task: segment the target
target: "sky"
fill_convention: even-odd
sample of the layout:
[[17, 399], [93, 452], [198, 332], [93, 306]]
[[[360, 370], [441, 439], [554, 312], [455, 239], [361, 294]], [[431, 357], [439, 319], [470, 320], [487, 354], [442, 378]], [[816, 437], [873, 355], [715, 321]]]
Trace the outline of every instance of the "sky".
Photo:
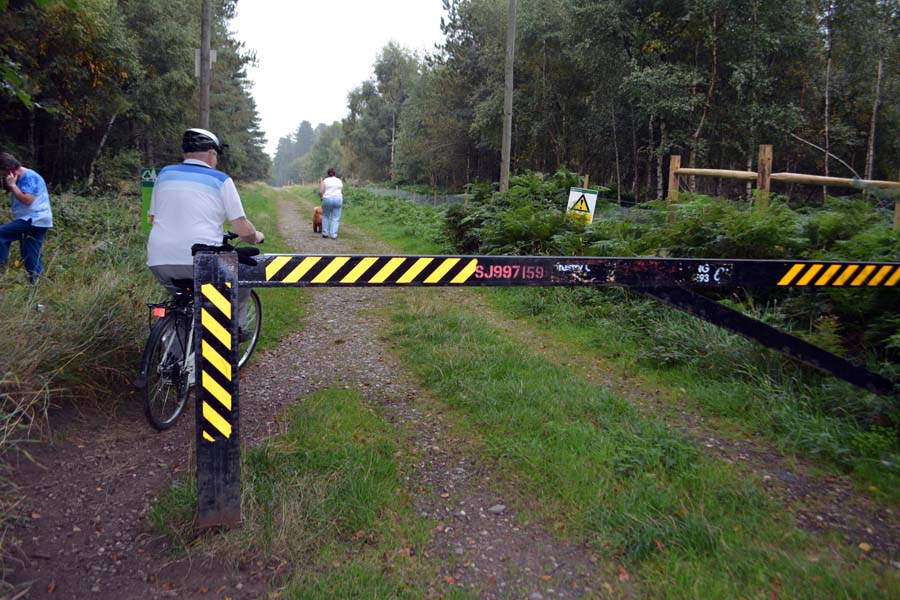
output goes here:
[[267, 140], [266, 150], [273, 158], [279, 139], [294, 132], [302, 120], [307, 120], [314, 127], [320, 123], [330, 124], [347, 116], [347, 93], [373, 76], [373, 66], [379, 52], [391, 40], [421, 55], [434, 49], [434, 45], [443, 41], [439, 20], [445, 15], [441, 0], [243, 0], [238, 3], [236, 16], [228, 26], [236, 38], [245, 43], [245, 48], [256, 52], [258, 66], [249, 69], [248, 74], [253, 84], [252, 92]]

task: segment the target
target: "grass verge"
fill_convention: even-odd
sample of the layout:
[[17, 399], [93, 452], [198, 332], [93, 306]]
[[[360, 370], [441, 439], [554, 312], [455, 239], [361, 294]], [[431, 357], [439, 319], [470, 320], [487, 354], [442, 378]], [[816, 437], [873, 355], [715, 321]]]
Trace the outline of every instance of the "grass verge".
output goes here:
[[[785, 449], [818, 460], [825, 468], [850, 474], [866, 492], [886, 503], [900, 503], [900, 444], [895, 431], [873, 420], [873, 415], [882, 415], [884, 423], [897, 421], [898, 397], [879, 397], [830, 376], [818, 372], [720, 328], [620, 288], [497, 288], [477, 290], [493, 307], [512, 318], [523, 319], [545, 335], [569, 342], [577, 356], [599, 357], [630, 375], [634, 382], [653, 392], [660, 387], [675, 391], [679, 403], [671, 409], [678, 412], [684, 402], [694, 411], [721, 419], [732, 431], [764, 434]], [[347, 219], [408, 253], [443, 253], [448, 248], [441, 230], [445, 210], [360, 192], [351, 198]], [[771, 318], [763, 308], [748, 307], [763, 322]], [[405, 211], [413, 217], [401, 220], [392, 217]]]
[[[893, 477], [883, 467], [868, 475], [866, 465], [884, 456], [883, 440], [860, 437], [861, 428], [802, 409], [805, 385], [832, 386], [837, 397], [854, 391], [848, 386], [814, 377], [811, 384], [797, 368], [785, 369], [785, 361], [766, 352], [770, 372], [787, 374], [764, 379], [775, 382], [767, 389], [755, 390], [758, 380], [718, 379], [709, 372], [723, 352], [732, 354], [730, 364], [761, 354], [751, 343], [679, 314], [652, 309], [650, 319], [668, 320], [681, 336], [694, 336], [686, 353], [704, 347], [705, 363], [659, 365], [659, 349], [646, 343], [610, 305], [634, 303], [632, 298], [611, 299], [605, 309], [591, 302], [590, 309], [610, 312], [603, 318], [588, 313], [572, 290], [483, 290], [493, 305], [512, 318], [525, 318], [543, 334], [567, 340], [572, 347], [570, 367], [554, 366], [531, 353], [509, 345], [485, 323], [444, 304], [423, 305], [413, 293], [394, 333], [404, 343], [403, 359], [416, 366], [425, 384], [455, 408], [462, 423], [470, 423], [499, 460], [526, 481], [535, 495], [547, 500], [545, 517], [565, 514], [569, 533], [615, 555], [636, 572], [649, 594], [673, 597], [749, 597], [786, 594], [792, 597], [881, 596], [898, 584], [898, 574], [864, 558], [862, 553], [838, 540], [825, 545], [796, 529], [790, 517], [767, 499], [759, 482], [746, 480], [727, 467], [705, 458], [692, 443], [670, 432], [663, 423], [579, 379], [577, 363], [603, 354], [653, 385], [675, 389], [679, 398], [693, 397], [692, 404], [735, 419], [739, 430], [763, 431], [791, 447], [833, 463], [850, 465], [861, 479], [889, 483]], [[375, 210], [362, 219], [351, 211], [347, 220], [389, 240], [404, 252], [423, 252], [412, 227], [404, 231], [381, 227]], [[858, 441], [857, 461], [839, 450], [822, 456], [815, 446], [790, 442], [799, 438], [796, 425], [805, 425], [806, 437], [828, 442], [827, 432]], [[799, 382], [800, 399], [785, 405], [783, 395]], [[767, 402], [758, 402], [773, 387], [781, 392]]]
[[877, 410], [890, 411], [892, 399], [875, 396], [833, 377], [814, 372], [789, 359], [717, 327], [623, 290], [518, 289], [514, 290], [490, 290], [485, 296], [494, 308], [539, 328], [543, 335], [566, 341], [577, 355], [602, 357], [646, 390], [662, 388], [674, 391], [678, 404], [670, 410], [679, 411], [686, 404], [693, 411], [717, 419], [731, 431], [766, 435], [786, 450], [816, 459], [824, 469], [849, 473], [868, 492], [885, 503], [900, 503], [900, 448], [894, 431], [867, 422], [856, 416], [870, 413], [877, 404], [883, 405]]
[[534, 350], [505, 339], [479, 318], [435, 295], [408, 295], [391, 336], [401, 344], [403, 360], [417, 372], [424, 385], [445, 401], [484, 443], [491, 456], [526, 488], [525, 493], [542, 501], [536, 509], [545, 520], [563, 521], [569, 535], [593, 546], [606, 557], [613, 557], [636, 576], [646, 594], [673, 597], [750, 597], [778, 595], [800, 598], [879, 596], [900, 583], [897, 572], [862, 558], [862, 551], [839, 544], [826, 545], [797, 529], [789, 516], [767, 499], [760, 481], [749, 480], [726, 465], [706, 457], [694, 444], [669, 430], [664, 422], [580, 378], [576, 360], [568, 367], [551, 363]]

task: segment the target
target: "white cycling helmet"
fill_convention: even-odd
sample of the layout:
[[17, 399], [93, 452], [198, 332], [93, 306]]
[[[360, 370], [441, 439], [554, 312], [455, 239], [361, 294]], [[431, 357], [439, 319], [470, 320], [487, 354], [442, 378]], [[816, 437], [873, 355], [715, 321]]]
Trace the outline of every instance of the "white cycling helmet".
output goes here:
[[223, 154], [227, 144], [221, 144], [217, 136], [208, 130], [197, 128], [189, 128], [183, 133], [182, 150], [186, 153], [201, 152], [209, 150], [215, 150], [219, 155]]

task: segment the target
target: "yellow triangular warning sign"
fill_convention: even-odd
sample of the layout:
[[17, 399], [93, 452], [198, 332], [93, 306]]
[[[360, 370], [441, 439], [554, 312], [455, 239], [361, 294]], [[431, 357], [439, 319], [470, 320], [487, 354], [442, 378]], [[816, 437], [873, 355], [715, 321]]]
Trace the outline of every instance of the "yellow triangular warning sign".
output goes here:
[[590, 210], [584, 194], [583, 193], [580, 197], [571, 208], [570, 210], [579, 212], [583, 212], [590, 213]]

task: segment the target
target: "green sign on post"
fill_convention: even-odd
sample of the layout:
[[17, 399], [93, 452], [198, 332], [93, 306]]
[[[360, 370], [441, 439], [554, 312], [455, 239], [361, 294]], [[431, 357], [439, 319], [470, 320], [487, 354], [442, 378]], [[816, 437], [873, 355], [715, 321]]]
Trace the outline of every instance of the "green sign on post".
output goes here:
[[150, 223], [148, 215], [152, 192], [157, 173], [155, 168], [145, 167], [141, 169], [142, 218], [141, 225], [142, 231], [149, 232], [150, 228]]

